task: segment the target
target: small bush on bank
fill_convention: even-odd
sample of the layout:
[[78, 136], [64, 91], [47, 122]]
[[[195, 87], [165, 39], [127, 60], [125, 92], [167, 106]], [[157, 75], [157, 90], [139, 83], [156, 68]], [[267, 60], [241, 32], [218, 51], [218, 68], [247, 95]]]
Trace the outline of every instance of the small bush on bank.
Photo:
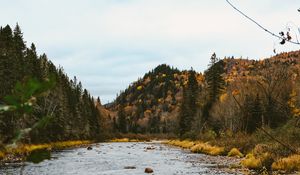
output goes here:
[[272, 169], [275, 170], [284, 170], [289, 172], [296, 171], [300, 171], [300, 155], [296, 154], [298, 155], [292, 155], [288, 157], [280, 159], [272, 164]]
[[0, 151], [0, 160], [4, 159], [5, 155], [4, 153]]
[[245, 167], [251, 169], [261, 169], [262, 167], [260, 159], [256, 158], [252, 153], [250, 153], [246, 155], [245, 159], [241, 161], [241, 164]]
[[212, 146], [207, 143], [199, 143], [195, 145], [196, 146], [191, 147], [191, 151], [194, 153], [202, 153], [215, 156], [220, 155], [222, 155], [223, 154], [225, 150], [224, 147], [222, 147]]
[[247, 154], [245, 159], [241, 161], [241, 164], [245, 167], [250, 169], [259, 170], [263, 168], [269, 169], [270, 171], [271, 167], [271, 166], [274, 161], [274, 160], [271, 154], [269, 153], [265, 153], [258, 155], [252, 154], [254, 153], [250, 153], [248, 154]]
[[123, 138], [119, 139], [118, 138], [110, 140], [110, 142], [129, 142], [129, 139], [127, 138]]
[[172, 140], [165, 143], [167, 143], [167, 144], [180, 147], [185, 149], [189, 149], [196, 144], [195, 142], [187, 140], [179, 141], [181, 140]]
[[0, 158], [4, 159], [6, 155], [12, 155], [16, 157], [25, 157], [34, 151], [47, 149], [48, 150], [59, 150], [67, 148], [72, 147], [78, 146], [85, 145], [92, 143], [91, 141], [64, 141], [62, 142], [56, 142], [45, 144], [28, 144], [18, 145], [15, 147], [9, 147], [4, 151], [0, 152]]
[[227, 155], [227, 156], [232, 157], [234, 157], [241, 158], [245, 156], [236, 148], [232, 148]]

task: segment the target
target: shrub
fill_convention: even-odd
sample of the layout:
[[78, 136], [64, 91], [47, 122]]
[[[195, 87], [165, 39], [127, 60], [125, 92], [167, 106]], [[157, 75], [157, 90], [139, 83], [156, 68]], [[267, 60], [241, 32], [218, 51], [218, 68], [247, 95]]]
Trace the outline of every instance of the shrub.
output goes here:
[[129, 142], [129, 139], [127, 138], [118, 139], [116, 138], [117, 139], [112, 139], [111, 142]]
[[241, 161], [241, 164], [245, 167], [251, 169], [261, 169], [262, 167], [260, 159], [256, 158], [252, 153], [248, 154], [247, 154], [245, 159]]
[[225, 150], [224, 151], [224, 147], [222, 147], [212, 146], [207, 143], [199, 143], [195, 145], [196, 146], [191, 147], [191, 151], [194, 153], [202, 153], [215, 156], [217, 155], [221, 155], [223, 154]]
[[192, 141], [186, 140], [181, 141], [179, 140], [173, 140], [166, 142], [167, 144], [180, 147], [186, 149], [188, 149], [194, 146], [196, 143]]
[[272, 169], [275, 170], [283, 170], [291, 172], [292, 171], [299, 171], [300, 169], [300, 155], [291, 155], [291, 156], [284, 158], [281, 159], [277, 161], [272, 164]]
[[5, 158], [5, 154], [4, 153], [0, 151], [0, 160], [4, 159]]
[[248, 154], [247, 154], [245, 159], [241, 161], [242, 165], [247, 168], [252, 169], [258, 170], [264, 168], [271, 169], [271, 166], [274, 161], [274, 160], [270, 153], [264, 153], [259, 155], [255, 155], [252, 153]]
[[232, 148], [229, 152], [227, 156], [231, 157], [235, 157], [240, 158], [245, 156], [236, 148]]

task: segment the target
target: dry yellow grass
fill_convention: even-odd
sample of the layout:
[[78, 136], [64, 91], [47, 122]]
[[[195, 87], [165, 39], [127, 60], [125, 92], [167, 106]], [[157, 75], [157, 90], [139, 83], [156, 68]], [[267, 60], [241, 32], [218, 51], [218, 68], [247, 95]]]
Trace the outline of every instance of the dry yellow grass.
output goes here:
[[165, 143], [167, 144], [180, 147], [185, 149], [189, 149], [195, 145], [196, 143], [192, 141], [186, 140], [181, 141], [179, 140], [171, 140]]
[[128, 138], [124, 138], [120, 139], [117, 138], [115, 139], [110, 140], [110, 142], [129, 142], [129, 139]]
[[55, 142], [47, 144], [27, 144], [19, 145], [16, 147], [10, 147], [6, 148], [6, 150], [2, 152], [0, 152], [0, 159], [5, 157], [5, 155], [9, 155], [22, 156], [27, 155], [33, 151], [37, 150], [46, 149], [52, 150], [53, 149], [58, 150], [76, 146], [89, 144], [93, 142], [89, 141], [64, 141], [62, 142]]
[[220, 155], [224, 153], [224, 148], [222, 147], [212, 146], [207, 143], [203, 143], [198, 141], [182, 140], [184, 141], [176, 140], [171, 140], [164, 143], [166, 143], [167, 144], [180, 147], [185, 149], [189, 149], [194, 153], [202, 153], [215, 156], [218, 155]]
[[245, 167], [251, 169], [260, 169], [262, 166], [261, 161], [260, 159], [255, 157], [252, 153], [248, 153], [250, 154], [247, 154], [245, 159], [241, 161], [241, 164]]
[[0, 160], [4, 159], [5, 155], [4, 153], [0, 151]]
[[82, 141], [72, 141], [56, 142], [50, 144], [50, 145], [52, 149], [63, 149], [76, 146], [91, 144], [93, 142], [85, 140], [84, 140]]
[[212, 146], [207, 143], [199, 143], [197, 144], [191, 148], [191, 151], [194, 153], [202, 153], [215, 156], [220, 155], [222, 155], [223, 154], [225, 150], [224, 147]]
[[246, 158], [240, 162], [245, 167], [251, 169], [262, 169], [264, 167], [269, 169], [270, 168], [273, 161], [273, 159], [270, 153], [266, 152], [258, 155], [251, 153], [247, 154]]
[[291, 155], [291, 156], [284, 158], [281, 159], [277, 161], [272, 164], [272, 168], [273, 170], [277, 170], [294, 171], [300, 171], [300, 155]]
[[235, 157], [240, 158], [245, 156], [236, 148], [232, 148], [228, 154], [227, 156], [231, 157]]
[[119, 138], [116, 138], [109, 141], [112, 142], [141, 142], [141, 140], [137, 139], [122, 138], [121, 139]]

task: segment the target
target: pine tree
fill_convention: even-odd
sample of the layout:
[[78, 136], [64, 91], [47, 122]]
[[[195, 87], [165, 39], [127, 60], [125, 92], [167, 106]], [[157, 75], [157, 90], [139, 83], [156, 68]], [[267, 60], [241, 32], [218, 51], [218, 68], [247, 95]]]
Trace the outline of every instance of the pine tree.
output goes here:
[[118, 115], [118, 127], [120, 132], [123, 133], [127, 133], [127, 120], [126, 115], [124, 110], [124, 106], [122, 104], [119, 106]]
[[211, 57], [209, 67], [207, 71], [205, 73], [205, 79], [207, 84], [208, 98], [206, 103], [203, 108], [203, 113], [204, 121], [207, 121], [209, 118], [209, 112], [214, 102], [216, 102], [221, 94], [224, 90], [225, 86], [225, 82], [222, 76], [222, 75], [224, 72], [224, 64], [223, 60], [220, 60], [217, 58], [215, 53], [213, 53]]
[[197, 114], [197, 99], [199, 91], [199, 88], [196, 77], [196, 72], [190, 69], [188, 77], [188, 81], [186, 87], [183, 87], [183, 99], [180, 107], [179, 120], [179, 134], [181, 137], [192, 129], [193, 123]]

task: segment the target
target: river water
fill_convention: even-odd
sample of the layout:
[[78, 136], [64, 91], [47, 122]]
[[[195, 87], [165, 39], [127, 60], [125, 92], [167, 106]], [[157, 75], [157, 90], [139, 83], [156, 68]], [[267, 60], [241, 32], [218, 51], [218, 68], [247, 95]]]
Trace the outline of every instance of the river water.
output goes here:
[[24, 175], [137, 175], [144, 174], [145, 168], [149, 167], [155, 171], [151, 174], [160, 175], [187, 175], [210, 174], [237, 174], [237, 172], [228, 172], [223, 169], [219, 169], [214, 166], [217, 162], [213, 163], [208, 163], [205, 161], [205, 155], [199, 154], [194, 154], [178, 148], [167, 146], [160, 143], [153, 142], [145, 143], [132, 143], [102, 143], [92, 145], [93, 150], [88, 150], [85, 148], [77, 148], [51, 153], [51, 160], [45, 160], [37, 164], [27, 162], [22, 164], [5, 166], [0, 168], [0, 174], [9, 175], [19, 174]]

